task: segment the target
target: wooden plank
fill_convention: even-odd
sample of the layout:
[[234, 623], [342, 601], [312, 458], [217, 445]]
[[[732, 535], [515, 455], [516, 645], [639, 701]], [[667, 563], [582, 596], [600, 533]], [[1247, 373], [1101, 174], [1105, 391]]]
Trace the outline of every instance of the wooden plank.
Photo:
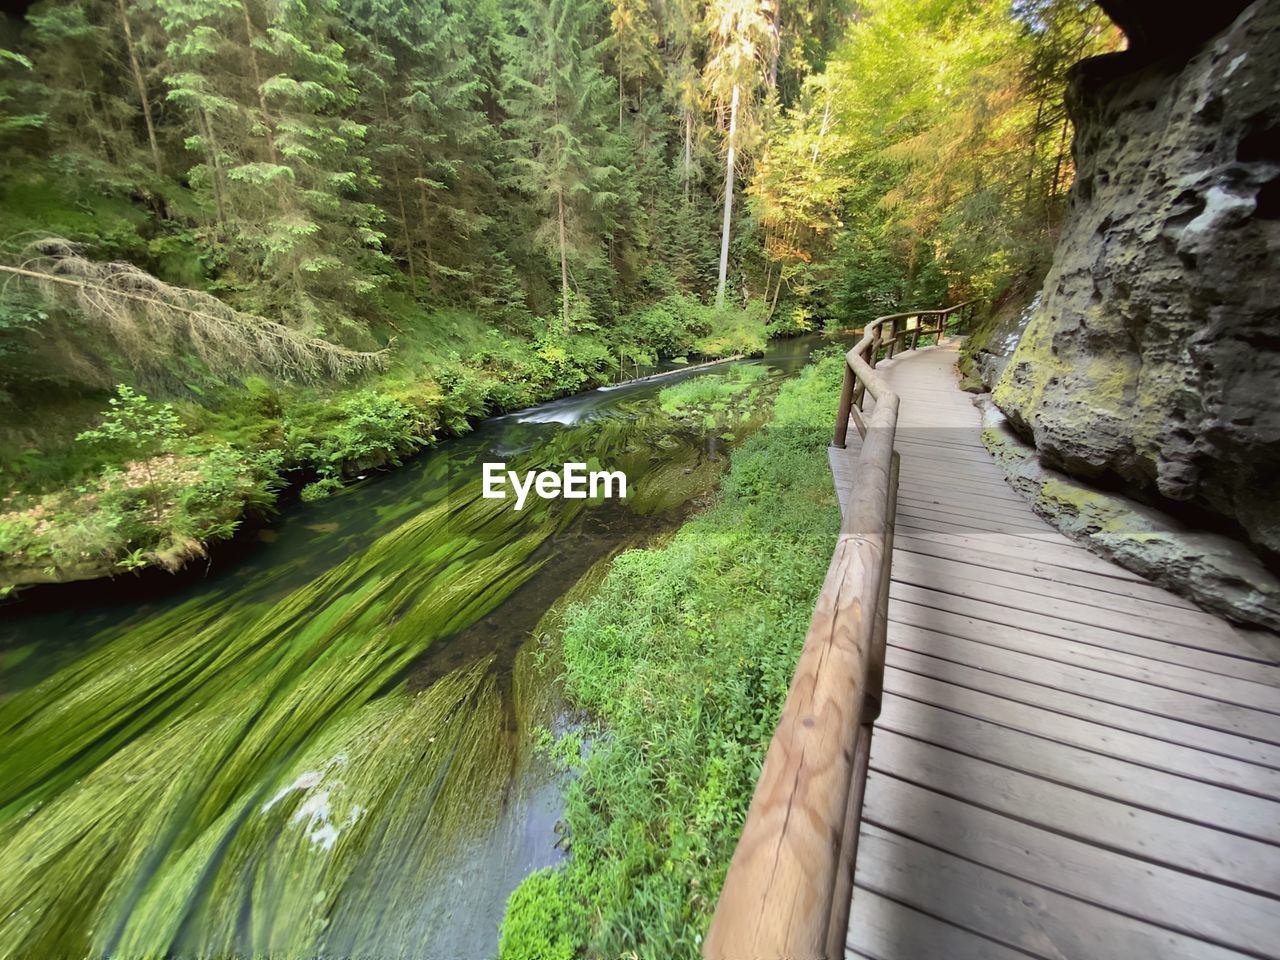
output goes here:
[[1069, 541], [1065, 545], [1055, 546], [1031, 542], [1017, 536], [959, 534], [933, 530], [921, 529], [902, 536], [930, 541], [962, 549], [1000, 554], [1034, 563], [1044, 562], [1123, 580], [1149, 585], [1148, 581], [1136, 574], [1110, 562]]
[[896, 537], [897, 547], [918, 554], [957, 561], [968, 565], [978, 577], [984, 574], [978, 568], [1013, 572], [1055, 584], [1068, 584], [1082, 588], [1093, 594], [1105, 593], [1114, 597], [1141, 599], [1153, 604], [1160, 604], [1181, 611], [1190, 611], [1217, 619], [1185, 599], [1146, 581], [1129, 578], [1118, 578], [1106, 573], [1098, 573], [1059, 565], [1047, 559], [1026, 560], [1012, 555], [965, 548], [929, 538], [912, 537], [903, 532]]
[[980, 459], [961, 453], [958, 449], [924, 448], [901, 443], [898, 447], [905, 469], [916, 475], [925, 470], [930, 478], [940, 481], [963, 478], [975, 483], [987, 484], [1004, 489], [1010, 489], [1005, 472], [988, 457]]
[[948, 496], [944, 499], [935, 494], [918, 491], [906, 490], [900, 491], [899, 502], [909, 502], [920, 508], [945, 510], [953, 514], [966, 515], [972, 514], [986, 518], [1003, 519], [1007, 517], [1013, 517], [1024, 523], [1032, 523], [1043, 527], [1044, 522], [1031, 511], [1029, 507], [1020, 507], [1016, 504], [998, 503], [978, 498]]
[[1043, 528], [1043, 522], [1032, 515], [1020, 515], [1015, 509], [1002, 516], [998, 510], [975, 508], [969, 505], [927, 502], [918, 494], [901, 496], [898, 502], [904, 516], [911, 516], [926, 519], [932, 517], [973, 526], [989, 532], [1013, 532], [1023, 530], [1039, 533]]
[[1037, 653], [1027, 653], [951, 636], [936, 631], [891, 621], [889, 633], [890, 645], [1048, 687], [1092, 699], [1101, 705], [1110, 704], [1144, 712], [1159, 718], [1177, 720], [1206, 731], [1198, 740], [1188, 729], [1181, 733], [1203, 749], [1214, 749], [1227, 755], [1280, 768], [1280, 740], [1270, 716], [1218, 701], [1095, 671], [1071, 662], [1056, 661]]
[[895, 696], [886, 696], [876, 728], [877, 733], [888, 730], [986, 761], [1130, 805], [1207, 826], [1220, 826], [1225, 830], [1252, 838], [1274, 837], [1278, 824], [1276, 803], [1228, 789], [1127, 762], [922, 703]]
[[926, 511], [922, 519], [928, 519], [932, 512], [943, 511], [952, 516], [941, 516], [937, 518], [949, 522], [963, 522], [967, 519], [998, 517], [1006, 514], [1019, 519], [1025, 524], [1034, 524], [1034, 532], [1062, 536], [1046, 526], [1024, 503], [969, 491], [953, 491], [941, 496], [934, 484], [906, 481], [900, 489], [900, 501], [912, 501], [917, 507]]
[[[1030, 612], [896, 581], [891, 588], [891, 598], [907, 605], [936, 612], [931, 622], [921, 622], [927, 615], [917, 612], [906, 621], [961, 636], [972, 636], [975, 630], [994, 638], [1016, 637], [1022, 649], [1030, 642], [1045, 647], [1072, 651], [1072, 655], [1087, 658], [1097, 668], [1273, 713], [1280, 713], [1280, 700], [1274, 680], [1277, 667], [1214, 652]], [[967, 632], [959, 626], [967, 621]]]
[[1240, 953], [1058, 893], [926, 845], [899, 834], [870, 825], [864, 831], [865, 861], [860, 861], [860, 882], [876, 892], [1044, 960], [1156, 960], [1238, 960]]
[[[1207, 622], [1172, 622], [1114, 607], [1103, 612], [1097, 605], [1039, 591], [1030, 593], [1020, 585], [1012, 585], [998, 577], [979, 575], [981, 579], [966, 577], [964, 568], [939, 560], [900, 552], [895, 554], [892, 570], [894, 579], [906, 584], [1024, 612], [1092, 627], [1099, 624], [1105, 629], [1274, 665], [1277, 660], [1275, 655], [1259, 648], [1252, 638], [1238, 635], [1222, 622], [1206, 617]], [[1280, 687], [1280, 669], [1273, 669], [1267, 680]], [[1280, 689], [1275, 698], [1280, 702]]]
[[930, 572], [947, 578], [948, 582], [963, 581], [978, 584], [990, 583], [1045, 597], [1067, 600], [1106, 610], [1113, 610], [1164, 622], [1190, 625], [1239, 640], [1246, 649], [1257, 649], [1257, 639], [1213, 615], [1189, 605], [1167, 603], [1155, 598], [1132, 593], [1124, 595], [1082, 585], [1060, 575], [1065, 572], [1061, 567], [1048, 574], [1045, 566], [1037, 565], [1032, 572], [1024, 572], [1022, 565], [1012, 564], [1005, 567], [978, 565], [957, 557], [917, 551], [913, 543], [894, 550], [895, 572], [902, 572], [903, 563], [923, 565], [926, 561], [933, 568]]
[[[1280, 765], [1280, 750], [1197, 726], [934, 657], [891, 645], [887, 653], [886, 688], [897, 694], [1130, 761], [1269, 798], [1280, 797], [1280, 769], [1257, 762], [1259, 757]], [[1240, 759], [1239, 752], [1255, 759]]]
[[846, 956], [863, 957], [872, 960], [1026, 960], [1026, 954], [1013, 950], [993, 941], [884, 897], [870, 889], [859, 888], [853, 899], [846, 944]]
[[1140, 808], [897, 734], [889, 729], [878, 729], [872, 743], [871, 768], [971, 804], [1093, 844], [1169, 867], [1274, 896], [1280, 893], [1280, 851], [1266, 842]]
[[[908, 421], [900, 419], [894, 444], [898, 448], [912, 447], [921, 452], [936, 451], [962, 453], [973, 458], [986, 457], [990, 463], [993, 459], [982, 439], [980, 422], [971, 428], [937, 430], [927, 426], [911, 426]], [[916, 399], [911, 396], [911, 403]]]
[[1000, 536], [1018, 540], [1028, 546], [1037, 547], [1043, 543], [1057, 546], [1063, 549], [1080, 549], [1059, 533], [1046, 527], [1043, 531], [1020, 531], [1013, 533], [994, 531], [980, 525], [946, 521], [938, 518], [912, 518], [909, 525], [914, 528], [946, 534], [957, 534], [965, 536]]
[[1016, 498], [1016, 494], [1007, 496], [990, 487], [963, 489], [956, 487], [940, 490], [937, 483], [927, 478], [907, 478], [900, 493], [920, 500], [927, 505], [948, 506], [954, 509], [968, 509], [1015, 513], [1020, 516], [1035, 519], [1041, 526], [1045, 526], [1043, 519], [1037, 516], [1028, 503]]
[[[994, 459], [982, 441], [980, 433], [981, 428], [980, 419], [964, 427], [940, 429], [929, 427], [920, 428], [906, 425], [906, 420], [900, 416], [895, 445], [901, 452], [908, 448], [918, 449], [924, 452], [937, 451], [954, 451], [980, 462], [995, 463]], [[906, 401], [910, 406], [916, 398], [912, 396]]]
[[908, 451], [902, 454], [904, 479], [931, 487], [937, 493], [944, 494], [948, 491], [966, 492], [1000, 497], [1027, 504], [1027, 500], [1010, 485], [1004, 475], [995, 467], [986, 468], [973, 463], [967, 467], [951, 459], [944, 450], [933, 457]]
[[937, 522], [942, 522], [980, 534], [997, 534], [1020, 535], [1039, 542], [1042, 536], [1040, 528], [1026, 521], [1013, 517], [1005, 520], [958, 508], [920, 506], [908, 501], [900, 501], [904, 524], [921, 525], [931, 525]]
[[[859, 880], [887, 895], [905, 900], [899, 887], [888, 890], [864, 877], [864, 868], [886, 859], [870, 852], [873, 827], [906, 835], [952, 855], [1102, 908], [1102, 913], [1089, 911], [1088, 920], [1069, 912], [1078, 923], [1101, 922], [1103, 912], [1126, 916], [1225, 947], [1264, 957], [1276, 957], [1276, 900], [1136, 859], [1015, 820], [873, 771], [868, 781]], [[970, 916], [983, 915], [971, 888], [952, 879], [937, 889], [937, 899]], [[1125, 960], [1169, 960], [1162, 944], [1159, 949], [1117, 954]], [[929, 873], [913, 864], [909, 870], [899, 857], [906, 882], [928, 883]], [[1093, 960], [1108, 954], [1084, 953], [1054, 955]], [[1003, 911], [996, 915], [999, 926], [1017, 927]]]
[[905, 465], [901, 483], [902, 489], [926, 494], [941, 495], [940, 487], [945, 483], [954, 495], [964, 495], [1017, 505], [1026, 506], [1026, 502], [1011, 488], [1001, 488], [989, 483], [976, 483], [963, 480], [953, 480], [948, 483], [938, 476], [919, 473], [908, 473]]
[[[982, 491], [952, 491], [948, 496], [948, 502], [958, 507], [970, 505], [976, 509], [999, 512], [1007, 510], [1025, 516], [1031, 513], [1026, 504], [1013, 499]], [[904, 477], [900, 486], [900, 495], [929, 502], [939, 498], [939, 492], [933, 484]]]

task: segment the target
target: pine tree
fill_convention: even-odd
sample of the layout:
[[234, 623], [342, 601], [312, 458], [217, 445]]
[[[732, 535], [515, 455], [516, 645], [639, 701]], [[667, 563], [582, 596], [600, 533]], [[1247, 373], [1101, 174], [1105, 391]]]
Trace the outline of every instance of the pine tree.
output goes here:
[[186, 108], [195, 132], [185, 142], [202, 159], [192, 174], [193, 183], [208, 190], [221, 229], [215, 232], [235, 277], [254, 283], [251, 304], [282, 315], [296, 325], [321, 332], [365, 309], [385, 277], [386, 257], [381, 251], [380, 211], [364, 197], [375, 184], [363, 148], [367, 127], [344, 116], [357, 98], [341, 46], [327, 38], [338, 8], [335, 0], [287, 0], [262, 7], [247, 0], [159, 0], [170, 41], [169, 100]]
[[644, 87], [658, 65], [656, 53], [657, 33], [654, 16], [648, 0], [611, 0], [612, 55], [614, 60], [618, 87], [618, 122], [620, 133], [624, 122], [625, 103], [630, 89], [638, 108], [642, 104]]
[[431, 292], [438, 300], [475, 283], [475, 265], [486, 263], [495, 253], [484, 241], [491, 216], [483, 210], [495, 191], [489, 163], [497, 145], [496, 134], [480, 105], [486, 86], [470, 47], [470, 27], [463, 8], [438, 0], [361, 0], [345, 9], [351, 31], [350, 52], [354, 78], [362, 93], [356, 107], [359, 118], [369, 127], [369, 148], [381, 185], [377, 195], [389, 221], [389, 243], [407, 272], [413, 292]]
[[608, 155], [612, 135], [607, 113], [616, 93], [600, 67], [604, 41], [600, 35], [601, 11], [597, 3], [578, 0], [525, 0], [515, 14], [515, 28], [508, 42], [503, 78], [502, 104], [508, 115], [505, 126], [515, 153], [515, 181], [540, 212], [539, 236], [559, 259], [562, 331], [569, 330], [572, 260], [598, 256], [611, 211], [618, 201], [619, 168], [602, 160]]
[[15, 85], [12, 80], [5, 76], [5, 68], [9, 67], [16, 71], [29, 71], [33, 68], [31, 61], [23, 55], [0, 47], [0, 143], [7, 136], [16, 134], [20, 131], [36, 128], [44, 123], [44, 115], [35, 113], [19, 114], [12, 112], [12, 108], [6, 105], [20, 98], [13, 91]]
[[122, 14], [121, 0], [79, 0], [69, 3], [49, 1], [35, 5], [26, 15], [33, 47], [34, 70], [24, 97], [43, 112], [54, 165], [83, 184], [118, 193], [131, 193], [161, 169], [161, 153], [150, 105], [154, 91], [141, 36]]

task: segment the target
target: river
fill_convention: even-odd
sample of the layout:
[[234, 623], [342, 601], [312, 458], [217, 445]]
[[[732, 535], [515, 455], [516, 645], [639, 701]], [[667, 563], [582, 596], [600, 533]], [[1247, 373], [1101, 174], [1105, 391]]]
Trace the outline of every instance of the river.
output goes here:
[[[556, 649], [537, 628], [555, 602], [614, 552], [676, 526], [715, 486], [733, 446], [754, 429], [777, 383], [802, 367], [818, 338], [785, 341], [766, 354], [753, 408], [726, 430], [671, 420], [658, 406], [659, 391], [682, 378], [723, 376], [726, 366], [593, 391], [486, 421], [468, 436], [441, 444], [397, 471], [377, 475], [328, 500], [291, 507], [235, 558], [160, 596], [100, 590], [58, 608], [10, 603], [0, 619], [0, 957], [425, 957], [464, 960], [494, 955], [505, 898], [527, 872], [556, 862], [563, 777], [536, 747], [540, 738], [576, 723], [556, 689]], [[533, 500], [522, 510], [480, 496], [481, 463], [504, 460], [513, 469], [556, 468], [567, 459], [627, 472], [627, 500]]]

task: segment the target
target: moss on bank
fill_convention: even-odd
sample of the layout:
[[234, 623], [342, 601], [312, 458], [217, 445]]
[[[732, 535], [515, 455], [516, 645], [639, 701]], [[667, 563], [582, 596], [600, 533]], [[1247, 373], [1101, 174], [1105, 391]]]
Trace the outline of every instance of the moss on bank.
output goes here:
[[170, 401], [183, 425], [181, 442], [162, 458], [115, 450], [96, 450], [76, 441], [77, 433], [94, 423], [107, 402], [108, 390], [60, 390], [39, 401], [0, 394], [0, 409], [25, 404], [25, 414], [0, 427], [0, 597], [15, 585], [85, 579], [153, 566], [175, 569], [206, 552], [207, 544], [233, 535], [246, 515], [270, 511], [281, 488], [300, 483], [304, 500], [327, 496], [364, 471], [399, 465], [403, 458], [440, 439], [467, 433], [477, 418], [532, 405], [633, 375], [637, 362], [652, 363], [661, 355], [711, 356], [764, 350], [763, 326], [751, 332], [741, 327], [750, 311], [714, 310], [689, 297], [671, 296], [628, 317], [608, 331], [595, 328], [566, 332], [535, 320], [526, 330], [502, 332], [468, 312], [417, 310], [399, 318], [390, 369], [347, 384], [294, 384], [249, 377], [235, 383], [198, 379], [155, 394]]
[[838, 509], [826, 463], [826, 451], [841, 375], [840, 359], [828, 356], [782, 387], [772, 422], [737, 451], [717, 503], [660, 547], [621, 554], [591, 600], [570, 606], [564, 615], [563, 650], [566, 691], [572, 702], [589, 712], [600, 729], [567, 797], [566, 821], [573, 852], [565, 865], [532, 874], [512, 895], [502, 933], [501, 957], [522, 960], [600, 956], [695, 957], [714, 906], [828, 564], [838, 525]]

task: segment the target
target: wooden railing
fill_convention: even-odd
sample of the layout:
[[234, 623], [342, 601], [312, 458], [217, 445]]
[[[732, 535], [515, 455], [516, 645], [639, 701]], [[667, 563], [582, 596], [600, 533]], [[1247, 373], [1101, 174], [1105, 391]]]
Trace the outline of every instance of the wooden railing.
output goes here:
[[[872, 728], [879, 711], [887, 624], [887, 609], [899, 461], [894, 446], [899, 400], [874, 369], [879, 358], [919, 346], [922, 339], [939, 341], [975, 300], [942, 309], [895, 314], [874, 320], [848, 354], [833, 445], [844, 448], [849, 420], [853, 420], [863, 440], [837, 544], [779, 720], [702, 950], [707, 960], [811, 960], [843, 957]], [[862, 415], [867, 393], [876, 401], [870, 415]]]

